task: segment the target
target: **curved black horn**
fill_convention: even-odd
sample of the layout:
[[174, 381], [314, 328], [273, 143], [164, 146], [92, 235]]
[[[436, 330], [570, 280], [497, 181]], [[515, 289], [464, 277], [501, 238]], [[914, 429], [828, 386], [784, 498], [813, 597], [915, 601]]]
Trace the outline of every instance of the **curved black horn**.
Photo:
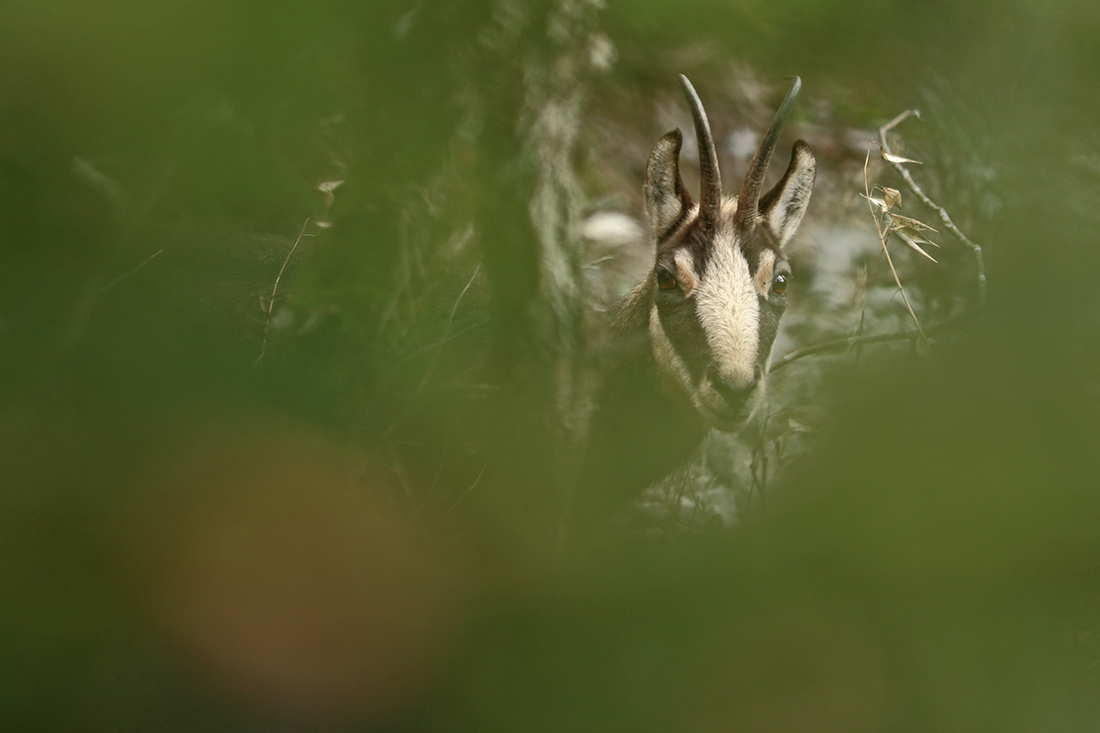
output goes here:
[[750, 164], [738, 201], [738, 206], [735, 217], [735, 224], [739, 227], [754, 223], [758, 216], [758, 207], [761, 191], [768, 168], [771, 156], [780, 133], [790, 114], [801, 87], [801, 78], [795, 75], [791, 87], [775, 116], [760, 146]]
[[700, 199], [699, 220], [706, 226], [710, 226], [718, 220], [721, 202], [721, 181], [717, 155], [707, 116], [700, 100], [693, 86], [686, 76], [680, 74], [680, 81], [691, 109], [699, 152], [701, 181], [700, 186]]

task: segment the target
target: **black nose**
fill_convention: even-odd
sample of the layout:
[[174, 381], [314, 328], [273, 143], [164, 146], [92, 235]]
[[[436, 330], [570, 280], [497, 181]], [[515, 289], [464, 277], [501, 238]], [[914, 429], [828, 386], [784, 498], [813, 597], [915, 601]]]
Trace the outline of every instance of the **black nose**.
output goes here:
[[755, 366], [753, 380], [746, 385], [736, 386], [724, 380], [716, 368], [712, 366], [707, 371], [714, 389], [731, 406], [740, 406], [746, 401], [759, 384], [763, 372], [759, 366]]

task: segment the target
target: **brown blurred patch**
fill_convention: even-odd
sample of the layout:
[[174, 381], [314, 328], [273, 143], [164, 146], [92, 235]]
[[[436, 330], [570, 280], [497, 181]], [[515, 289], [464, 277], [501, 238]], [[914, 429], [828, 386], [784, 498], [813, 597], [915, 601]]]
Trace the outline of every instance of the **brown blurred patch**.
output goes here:
[[157, 625], [220, 686], [276, 714], [320, 720], [370, 718], [402, 709], [439, 667], [457, 618], [456, 562], [425, 544], [423, 528], [391, 507], [385, 486], [321, 436], [298, 426], [264, 423], [253, 417], [241, 416], [194, 425], [148, 474], [142, 490], [155, 499], [137, 517], [151, 542], [138, 551], [154, 553], [142, 560], [149, 586], [143, 593]]

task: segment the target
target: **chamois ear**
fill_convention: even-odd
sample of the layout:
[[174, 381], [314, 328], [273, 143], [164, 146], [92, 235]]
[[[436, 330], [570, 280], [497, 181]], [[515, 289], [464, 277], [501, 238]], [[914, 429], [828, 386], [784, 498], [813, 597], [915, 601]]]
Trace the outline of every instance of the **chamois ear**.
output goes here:
[[761, 217], [764, 224], [774, 236], [780, 247], [784, 246], [795, 233], [807, 209], [816, 173], [816, 161], [808, 143], [799, 139], [794, 146], [790, 163], [780, 182], [760, 200]]
[[655, 235], [660, 238], [677, 224], [693, 204], [683, 186], [679, 168], [679, 157], [683, 140], [681, 132], [677, 129], [664, 135], [656, 144], [649, 158], [646, 170], [644, 188], [645, 205], [650, 224]]

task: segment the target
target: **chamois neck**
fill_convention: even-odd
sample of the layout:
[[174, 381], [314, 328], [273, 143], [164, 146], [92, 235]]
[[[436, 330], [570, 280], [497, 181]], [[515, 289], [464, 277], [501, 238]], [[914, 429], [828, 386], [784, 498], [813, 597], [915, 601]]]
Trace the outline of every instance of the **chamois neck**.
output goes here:
[[706, 429], [688, 402], [665, 386], [655, 363], [649, 325], [652, 287], [643, 282], [622, 301], [613, 312], [613, 324], [606, 354], [607, 362], [592, 421], [589, 443], [579, 480], [579, 509], [582, 513], [602, 515], [609, 513], [648, 486], [666, 476], [685, 463], [705, 436]]

